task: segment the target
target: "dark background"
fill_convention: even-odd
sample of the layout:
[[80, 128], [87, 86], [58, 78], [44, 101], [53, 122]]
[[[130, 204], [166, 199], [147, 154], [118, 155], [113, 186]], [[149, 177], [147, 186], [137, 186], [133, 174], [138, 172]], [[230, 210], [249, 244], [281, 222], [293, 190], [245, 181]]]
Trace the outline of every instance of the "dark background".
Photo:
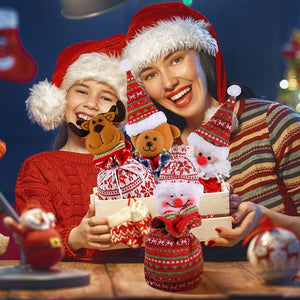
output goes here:
[[[14, 201], [14, 186], [21, 163], [32, 154], [50, 149], [56, 132], [44, 132], [42, 128], [28, 120], [25, 108], [25, 101], [29, 94], [29, 88], [36, 82], [46, 79], [50, 80], [55, 67], [56, 60], [59, 52], [70, 44], [86, 40], [97, 40], [126, 31], [131, 18], [139, 9], [150, 4], [171, 1], [143, 0], [129, 0], [113, 10], [101, 15], [92, 18], [79, 20], [72, 20], [64, 18], [61, 13], [61, 5], [59, 0], [0, 0], [0, 7], [13, 7], [19, 12], [19, 30], [23, 46], [32, 56], [38, 65], [38, 73], [32, 82], [24, 84], [18, 84], [0, 80], [0, 138], [7, 143], [7, 153], [0, 162], [0, 189], [12, 204]], [[285, 63], [281, 53], [283, 45], [289, 41], [293, 29], [300, 28], [300, 0], [194, 0], [191, 7], [203, 13], [210, 21], [214, 27], [221, 45], [226, 65], [227, 77], [250, 86], [267, 99], [276, 100], [278, 92], [278, 83], [284, 77]]]

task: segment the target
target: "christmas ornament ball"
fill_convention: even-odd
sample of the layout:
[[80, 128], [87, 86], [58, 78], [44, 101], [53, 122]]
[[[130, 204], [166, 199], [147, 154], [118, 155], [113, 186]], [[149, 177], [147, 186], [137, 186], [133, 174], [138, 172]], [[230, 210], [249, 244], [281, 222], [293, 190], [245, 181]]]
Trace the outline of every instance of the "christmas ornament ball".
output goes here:
[[298, 272], [300, 259], [300, 245], [299, 241], [293, 232], [279, 227], [272, 228], [274, 229], [261, 232], [254, 236], [249, 245], [247, 252], [248, 260], [256, 274], [263, 278], [268, 283], [279, 283], [291, 280], [296, 274]]

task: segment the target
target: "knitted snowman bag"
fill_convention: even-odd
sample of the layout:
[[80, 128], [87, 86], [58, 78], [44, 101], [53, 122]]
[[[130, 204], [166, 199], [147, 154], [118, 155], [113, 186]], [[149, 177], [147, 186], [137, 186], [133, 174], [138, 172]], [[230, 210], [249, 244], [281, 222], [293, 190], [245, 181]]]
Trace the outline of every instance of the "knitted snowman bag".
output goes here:
[[145, 253], [144, 270], [146, 283], [155, 288], [172, 292], [177, 292], [195, 288], [201, 281], [203, 273], [203, 257], [200, 241], [189, 231], [193, 228], [201, 225], [201, 219], [198, 208], [200, 198], [203, 192], [203, 186], [199, 183], [197, 172], [191, 163], [184, 156], [185, 149], [180, 146], [172, 154], [171, 159], [167, 165], [161, 171], [158, 186], [154, 189], [154, 194], [157, 200], [157, 209], [161, 216], [154, 217], [150, 223], [151, 231], [147, 236], [145, 242]]

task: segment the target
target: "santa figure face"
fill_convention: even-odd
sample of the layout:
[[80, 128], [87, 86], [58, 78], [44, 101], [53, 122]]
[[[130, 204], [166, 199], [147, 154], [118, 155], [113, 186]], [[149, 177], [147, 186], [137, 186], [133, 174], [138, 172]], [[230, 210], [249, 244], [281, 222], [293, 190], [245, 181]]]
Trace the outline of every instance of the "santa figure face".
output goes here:
[[47, 213], [38, 208], [34, 209], [29, 210], [23, 214], [22, 215], [20, 219], [20, 222], [23, 227], [32, 230], [44, 230], [46, 229], [53, 228], [55, 224], [55, 218], [53, 214], [49, 212]]
[[198, 173], [200, 178], [207, 180], [211, 178], [217, 178], [221, 176], [229, 176], [229, 172], [231, 167], [231, 165], [227, 158], [207, 150], [208, 149], [200, 149], [196, 147], [191, 146], [190, 152], [188, 156], [191, 161], [196, 169]]
[[203, 186], [199, 184], [197, 185], [190, 183], [162, 183], [158, 184], [154, 192], [156, 198], [157, 204], [157, 209], [161, 216], [167, 213], [174, 212], [180, 213], [180, 211], [188, 206], [194, 205], [199, 206], [200, 198], [203, 192]]

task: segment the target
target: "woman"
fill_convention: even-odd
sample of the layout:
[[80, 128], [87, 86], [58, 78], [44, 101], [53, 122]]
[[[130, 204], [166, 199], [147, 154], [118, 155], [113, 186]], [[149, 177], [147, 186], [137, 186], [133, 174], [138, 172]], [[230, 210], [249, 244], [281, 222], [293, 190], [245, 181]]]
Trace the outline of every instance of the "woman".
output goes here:
[[[204, 121], [206, 112], [217, 107], [227, 99], [226, 90], [230, 83], [226, 78], [223, 58], [215, 32], [208, 20], [198, 12], [178, 2], [151, 5], [144, 8], [135, 14], [130, 23], [127, 34], [128, 44], [125, 49], [123, 55], [130, 60], [133, 66], [132, 72], [135, 77], [140, 80], [148, 94], [158, 103], [159, 107], [167, 114], [169, 122], [182, 128], [181, 143], [187, 144], [189, 135], [199, 127]], [[231, 230], [223, 228], [216, 228], [219, 237], [206, 241], [206, 245], [231, 246], [243, 239], [247, 234], [255, 228], [263, 215], [269, 213], [273, 217], [273, 211], [293, 215], [298, 215], [300, 211], [300, 116], [290, 109], [278, 103], [251, 98], [255, 95], [250, 89], [242, 87], [242, 92], [237, 99], [234, 110], [237, 117], [236, 128], [231, 134], [229, 159], [232, 167], [228, 181], [232, 186], [236, 194], [232, 195], [238, 201], [237, 193], [243, 202], [232, 219], [236, 227]], [[282, 214], [276, 214], [277, 219]]]
[[111, 247], [111, 241], [110, 232], [105, 218], [95, 217], [95, 207], [90, 204], [90, 195], [97, 184], [97, 177], [98, 171], [93, 163], [93, 155], [89, 154], [85, 146], [85, 139], [74, 134], [66, 125], [69, 121], [76, 125], [76, 120], [85, 120], [93, 117], [100, 113], [107, 112], [119, 99], [126, 104], [126, 76], [120, 68], [118, 56], [125, 44], [125, 37], [123, 33], [109, 38], [98, 41], [88, 41], [72, 45], [68, 47], [60, 53], [51, 84], [46, 80], [33, 86], [30, 97], [26, 101], [29, 117], [48, 131], [62, 125], [62, 133], [67, 133], [67, 135], [62, 134], [57, 142], [55, 151], [39, 153], [28, 158], [22, 165], [18, 176], [15, 190], [17, 207], [20, 214], [29, 209], [38, 207], [47, 212], [52, 212], [56, 218], [56, 228], [60, 234], [65, 248], [65, 259], [88, 260], [100, 262], [137, 260], [140, 252], [132, 249], [108, 251], [98, 251]]

